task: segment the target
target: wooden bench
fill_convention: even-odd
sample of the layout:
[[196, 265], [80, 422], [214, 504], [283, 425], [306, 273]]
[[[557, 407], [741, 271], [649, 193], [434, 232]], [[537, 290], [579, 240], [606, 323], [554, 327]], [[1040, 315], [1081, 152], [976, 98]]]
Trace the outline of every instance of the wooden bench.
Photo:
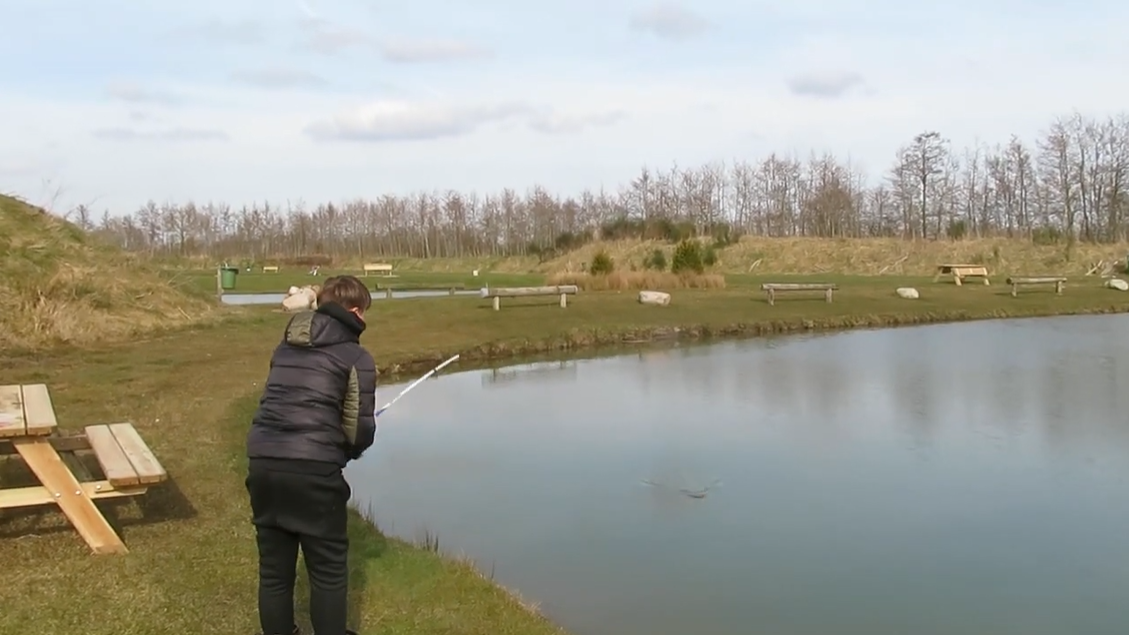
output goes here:
[[363, 274], [367, 277], [371, 272], [385, 277], [392, 277], [393, 266], [391, 264], [379, 263], [367, 263], [363, 265]]
[[500, 298], [505, 297], [527, 297], [560, 295], [560, 308], [567, 308], [567, 296], [577, 294], [579, 290], [576, 285], [558, 285], [554, 286], [501, 288], [484, 288], [480, 290], [480, 297], [484, 299], [493, 298], [493, 307], [495, 311], [500, 310]]
[[838, 290], [837, 284], [832, 283], [765, 283], [760, 287], [766, 292], [768, 304], [774, 306], [775, 302], [775, 294], [779, 292], [818, 291], [823, 291], [825, 296], [825, 301], [831, 304], [834, 291]]
[[952, 276], [956, 285], [961, 287], [963, 278], [982, 278], [984, 285], [990, 285], [989, 274], [987, 268], [981, 265], [963, 264], [943, 264], [937, 266], [937, 272], [932, 282], [936, 282], [943, 276], [948, 275]]
[[262, 273], [279, 273], [279, 266], [262, 266]]
[[1018, 288], [1021, 286], [1032, 286], [1046, 284], [1053, 284], [1055, 287], [1055, 293], [1061, 296], [1067, 277], [1009, 277], [1006, 281], [1008, 285], [1011, 285], [1011, 295], [1016, 298], [1018, 294]]
[[[57, 422], [47, 387], [42, 384], [17, 386], [0, 386], [0, 455], [18, 454], [41, 484], [37, 486], [0, 489], [0, 509], [57, 505], [95, 554], [128, 553], [124, 543], [92, 501], [144, 494], [149, 486], [167, 480], [167, 473], [130, 423], [87, 426], [83, 435], [57, 436]], [[93, 452], [103, 472], [102, 480], [80, 481], [60, 452]]]

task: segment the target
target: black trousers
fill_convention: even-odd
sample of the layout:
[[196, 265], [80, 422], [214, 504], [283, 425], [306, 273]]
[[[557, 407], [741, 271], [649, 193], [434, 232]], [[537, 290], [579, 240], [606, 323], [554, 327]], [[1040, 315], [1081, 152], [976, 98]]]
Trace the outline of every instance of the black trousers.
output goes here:
[[316, 462], [252, 459], [246, 483], [251, 503], [259, 556], [259, 579], [258, 608], [263, 635], [291, 635], [294, 629], [294, 591], [299, 546], [305, 561], [310, 583], [310, 616], [315, 635], [346, 635], [348, 571], [347, 503], [352, 491], [337, 465]]

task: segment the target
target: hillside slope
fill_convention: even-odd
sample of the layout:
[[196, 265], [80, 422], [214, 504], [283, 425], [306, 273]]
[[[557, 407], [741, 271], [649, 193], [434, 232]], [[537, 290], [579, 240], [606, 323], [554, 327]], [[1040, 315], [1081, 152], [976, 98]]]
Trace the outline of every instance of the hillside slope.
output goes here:
[[[713, 270], [720, 273], [879, 275], [933, 275], [937, 264], [984, 264], [994, 275], [1039, 274], [1082, 275], [1097, 261], [1124, 261], [1129, 245], [1124, 244], [1104, 245], [1077, 243], [1069, 249], [1065, 244], [1037, 245], [1028, 240], [999, 238], [946, 241], [911, 241], [889, 238], [835, 239], [811, 238], [769, 238], [749, 236], [730, 246], [717, 250], [718, 261]], [[646, 258], [654, 249], [662, 249], [670, 261], [675, 246], [665, 242], [632, 240], [591, 244], [537, 266], [538, 271], [549, 273], [574, 270], [589, 262], [598, 251], [605, 250], [615, 261], [617, 268], [642, 268]]]
[[218, 305], [208, 297], [172, 285], [153, 268], [146, 265], [137, 257], [98, 243], [74, 225], [15, 198], [0, 195], [0, 296], [4, 304], [0, 314], [0, 350], [27, 350], [60, 343], [83, 344], [120, 339], [201, 321], [218, 313]]

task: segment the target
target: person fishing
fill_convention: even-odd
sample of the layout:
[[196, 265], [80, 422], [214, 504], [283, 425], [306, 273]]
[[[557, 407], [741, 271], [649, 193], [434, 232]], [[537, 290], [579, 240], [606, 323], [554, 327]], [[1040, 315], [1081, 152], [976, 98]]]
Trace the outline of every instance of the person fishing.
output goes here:
[[358, 459], [373, 444], [376, 427], [376, 394], [377, 370], [372, 356], [359, 343], [366, 326], [364, 317], [372, 302], [369, 289], [355, 276], [342, 275], [326, 279], [318, 295], [316, 310], [298, 313], [289, 320], [283, 338], [273, 352], [264, 391], [247, 436], [248, 473], [245, 484], [250, 497], [259, 561], [258, 611], [263, 635], [298, 635], [299, 629], [294, 618], [294, 590], [299, 546], [308, 571], [310, 584], [310, 617], [315, 635], [355, 635], [347, 626], [348, 547], [347, 507], [352, 491], [341, 470], [351, 461]]

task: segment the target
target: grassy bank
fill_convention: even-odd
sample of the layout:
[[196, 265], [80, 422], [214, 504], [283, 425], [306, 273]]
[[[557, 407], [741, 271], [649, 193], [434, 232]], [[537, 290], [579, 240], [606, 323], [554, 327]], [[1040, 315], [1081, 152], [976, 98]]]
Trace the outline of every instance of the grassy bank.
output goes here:
[[137, 257], [97, 243], [75, 226], [16, 199], [0, 194], [0, 295], [7, 304], [0, 313], [0, 348], [34, 348], [61, 343], [83, 344], [102, 339], [126, 338], [136, 334], [188, 325], [212, 318], [216, 313], [214, 303], [194, 289], [171, 286], [156, 268]]
[[[0, 517], [0, 559], [5, 565], [5, 585], [0, 585], [0, 632], [169, 633], [196, 632], [254, 632], [255, 560], [242, 477], [242, 440], [272, 348], [287, 317], [268, 308], [244, 310], [242, 318], [163, 335], [144, 342], [92, 348], [79, 355], [63, 350], [0, 360], [0, 384], [42, 382], [50, 385], [62, 427], [76, 428], [93, 423], [132, 420], [165, 464], [173, 480], [140, 500], [106, 505], [132, 551], [127, 557], [92, 557], [74, 532], [62, 526], [56, 515]], [[957, 286], [918, 277], [814, 277], [842, 287], [830, 305], [818, 294], [781, 294], [775, 307], [768, 306], [757, 286], [765, 277], [729, 275], [725, 289], [675, 289], [671, 307], [641, 306], [633, 291], [582, 293], [562, 310], [554, 297], [504, 300], [501, 311], [493, 311], [488, 301], [464, 297], [378, 301], [369, 314], [370, 328], [363, 337], [385, 374], [420, 370], [457, 351], [467, 365], [513, 356], [679, 338], [762, 334], [814, 329], [894, 325], [979, 318], [1129, 311], [1129, 294], [1106, 289], [1094, 278], [1074, 278], [1060, 297], [1050, 287], [1027, 290], [1014, 299], [1002, 284]], [[352, 620], [362, 633], [541, 634], [555, 629], [466, 566], [416, 547], [385, 538], [356, 521]], [[919, 288], [921, 300], [903, 300], [893, 293], [899, 285]]]
[[[261, 311], [244, 320], [164, 336], [142, 343], [88, 350], [79, 357], [62, 352], [0, 364], [0, 384], [46, 382], [50, 387], [62, 428], [76, 428], [98, 422], [132, 420], [169, 471], [172, 481], [135, 501], [99, 504], [123, 534], [132, 553], [122, 557], [94, 557], [56, 512], [0, 514], [0, 559], [5, 565], [5, 584], [0, 586], [0, 633], [86, 633], [90, 634], [255, 633], [255, 548], [242, 481], [245, 460], [241, 454], [244, 435], [284, 316]], [[355, 515], [352, 526], [350, 622], [362, 633], [481, 634], [505, 633], [539, 635], [558, 631], [469, 566], [419, 547], [386, 538]], [[19, 484], [19, 465], [1, 462], [0, 477], [6, 485]]]

